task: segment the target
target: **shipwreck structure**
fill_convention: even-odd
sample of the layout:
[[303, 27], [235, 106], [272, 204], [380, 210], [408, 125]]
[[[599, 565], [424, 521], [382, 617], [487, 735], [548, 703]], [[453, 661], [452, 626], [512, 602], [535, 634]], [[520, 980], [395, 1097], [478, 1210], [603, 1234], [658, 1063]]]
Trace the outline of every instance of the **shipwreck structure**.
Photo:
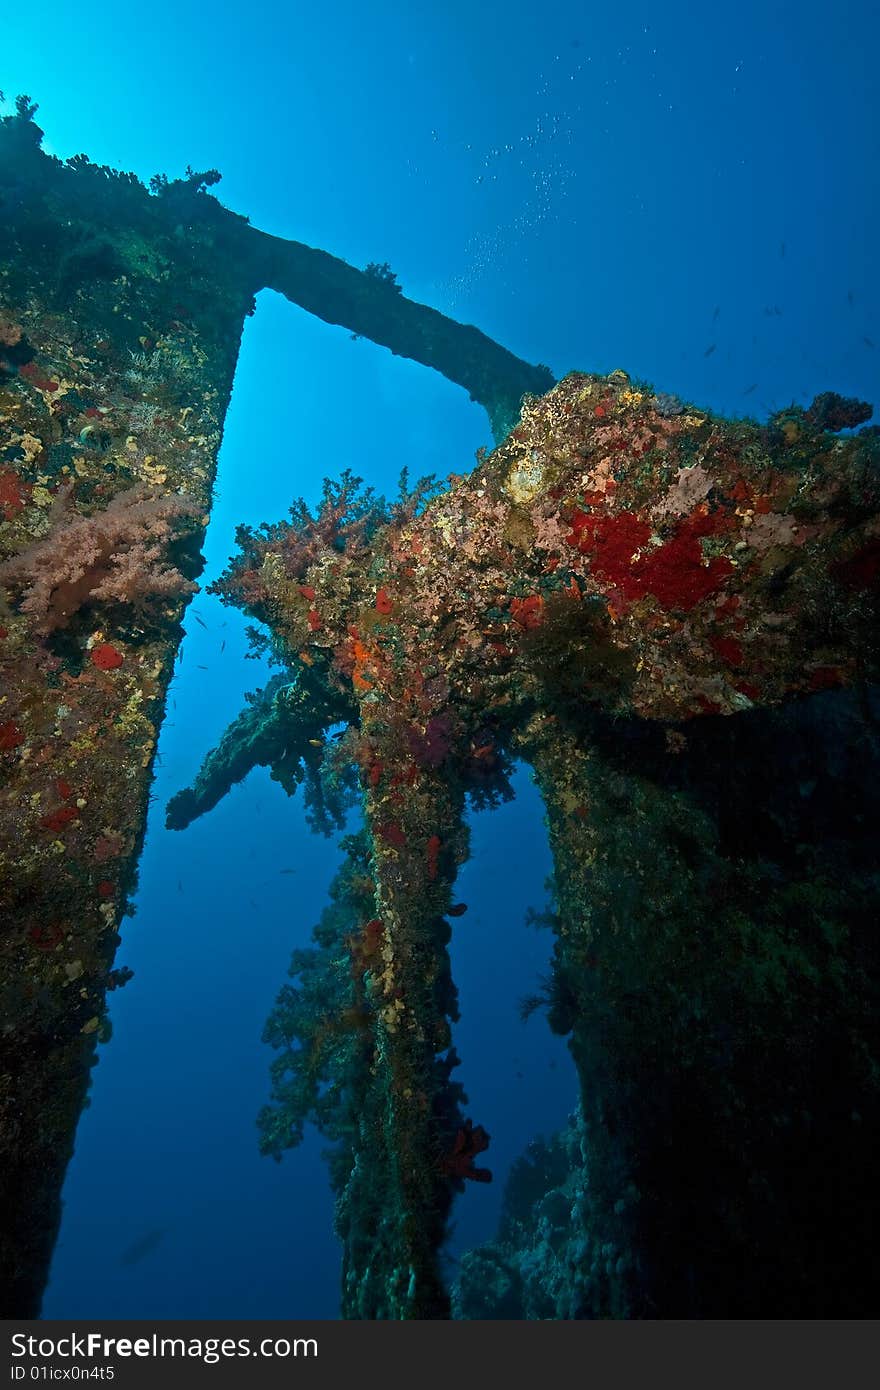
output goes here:
[[[391, 277], [258, 232], [210, 196], [211, 173], [145, 188], [132, 176], [45, 155], [26, 99], [0, 125], [0, 761], [0, 992], [3, 1020], [0, 1278], [5, 1313], [36, 1314], [60, 1215], [60, 1189], [102, 1024], [121, 921], [133, 891], [157, 733], [199, 553], [242, 325], [257, 289], [273, 287], [309, 310], [440, 370], [487, 408], [499, 446], [441, 489], [417, 486], [389, 505], [347, 476], [326, 486], [323, 506], [254, 532], [243, 530], [220, 593], [266, 625], [283, 672], [240, 718], [167, 814], [181, 830], [259, 762], [289, 788], [354, 783], [365, 814], [310, 952], [299, 952], [267, 1032], [278, 1048], [274, 1102], [261, 1118], [264, 1149], [278, 1156], [313, 1118], [332, 1138], [346, 1317], [449, 1317], [437, 1256], [456, 1187], [483, 1179], [486, 1138], [454, 1080], [455, 991], [448, 962], [456, 870], [467, 854], [466, 804], [503, 796], [511, 758], [529, 761], [544, 795], [555, 868], [555, 967], [547, 1002], [551, 1025], [569, 1036], [581, 1083], [581, 1124], [541, 1226], [513, 1228], [467, 1260], [454, 1302], [457, 1316], [857, 1316], [867, 1311], [877, 1221], [872, 1159], [877, 1113], [876, 1011], [878, 890], [877, 590], [880, 567], [880, 443], [864, 406], [829, 393], [760, 424], [726, 421], [634, 383], [622, 372], [554, 381], [484, 337], [404, 298]], [[543, 1274], [544, 1303], [527, 1293], [524, 1255]]]

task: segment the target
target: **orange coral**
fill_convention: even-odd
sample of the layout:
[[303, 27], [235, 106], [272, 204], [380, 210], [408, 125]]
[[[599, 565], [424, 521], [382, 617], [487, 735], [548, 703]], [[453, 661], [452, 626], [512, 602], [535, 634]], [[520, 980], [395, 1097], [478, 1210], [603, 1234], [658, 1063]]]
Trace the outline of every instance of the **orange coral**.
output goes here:
[[14, 721], [10, 720], [0, 724], [0, 751], [10, 751], [24, 743], [24, 736]]
[[99, 670], [108, 671], [116, 669], [123, 664], [124, 657], [112, 644], [106, 643], [93, 647], [90, 654], [91, 661]]
[[442, 845], [442, 841], [438, 835], [434, 834], [429, 838], [426, 848], [426, 852], [428, 867], [428, 877], [432, 882], [437, 878], [438, 872], [439, 853]]
[[466, 1120], [456, 1133], [452, 1148], [441, 1160], [441, 1168], [450, 1177], [486, 1183], [492, 1180], [491, 1170], [475, 1167], [474, 1158], [489, 1147], [490, 1137], [482, 1125], [474, 1126], [471, 1120]]
[[510, 606], [511, 615], [516, 623], [524, 630], [534, 629], [541, 623], [544, 601], [540, 594], [536, 594], [523, 599], [516, 598], [512, 599]]

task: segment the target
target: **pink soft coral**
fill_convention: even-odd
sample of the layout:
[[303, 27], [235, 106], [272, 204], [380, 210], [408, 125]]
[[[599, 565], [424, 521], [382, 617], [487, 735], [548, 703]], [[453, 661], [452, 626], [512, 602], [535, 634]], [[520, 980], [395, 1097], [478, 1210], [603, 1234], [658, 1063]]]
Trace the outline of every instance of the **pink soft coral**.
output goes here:
[[87, 516], [72, 512], [72, 483], [59, 491], [51, 512], [49, 533], [20, 554], [0, 563], [0, 582], [21, 590], [20, 610], [33, 618], [36, 631], [43, 636], [67, 626], [74, 613], [87, 602], [110, 601], [132, 604], [141, 609], [150, 598], [196, 592], [199, 587], [162, 560], [176, 521], [199, 516], [200, 508], [194, 499], [176, 494], [159, 495], [139, 486], [118, 494], [102, 512]]

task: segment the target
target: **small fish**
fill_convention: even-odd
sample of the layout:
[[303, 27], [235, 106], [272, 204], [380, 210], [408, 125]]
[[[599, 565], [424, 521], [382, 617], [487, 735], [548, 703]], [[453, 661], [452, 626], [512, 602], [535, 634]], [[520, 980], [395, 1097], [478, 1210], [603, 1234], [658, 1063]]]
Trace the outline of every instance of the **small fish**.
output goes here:
[[226, 643], [226, 639], [223, 639], [222, 644], [221, 642], [220, 654], [221, 654], [225, 651]]
[[164, 1229], [157, 1228], [147, 1232], [128, 1246], [120, 1256], [119, 1264], [125, 1266], [131, 1266], [137, 1263], [151, 1253], [159, 1245], [165, 1234]]
[[713, 312], [712, 319], [713, 323], [717, 321], [719, 317], [720, 313], [720, 305], [716, 305]]
[[853, 291], [849, 290], [847, 293], [847, 300], [850, 308], [854, 307], [855, 297]]
[[313, 738], [308, 740], [311, 746], [319, 748], [324, 746], [322, 740]]
[[285, 875], [290, 875], [294, 874], [298, 871], [293, 868], [282, 868], [279, 872]]
[[742, 392], [743, 396], [748, 396], [752, 394], [757, 388], [758, 383], [753, 383]]
[[862, 342], [870, 349], [874, 349], [875, 345], [874, 341], [867, 336], [863, 336]]
[[197, 614], [193, 613], [193, 618], [194, 616], [196, 622], [200, 624], [205, 630], [208, 630], [208, 625]]
[[713, 343], [708, 346], [703, 355], [705, 359], [709, 357], [714, 353], [716, 349], [716, 345], [717, 344]]
[[178, 892], [181, 893], [183, 892], [183, 887], [182, 880], [178, 878]]
[[784, 240], [780, 244], [780, 258], [785, 258], [786, 248], [786, 244]]
[[209, 668], [206, 666], [197, 664], [197, 669], [204, 670], [202, 671], [207, 671]]

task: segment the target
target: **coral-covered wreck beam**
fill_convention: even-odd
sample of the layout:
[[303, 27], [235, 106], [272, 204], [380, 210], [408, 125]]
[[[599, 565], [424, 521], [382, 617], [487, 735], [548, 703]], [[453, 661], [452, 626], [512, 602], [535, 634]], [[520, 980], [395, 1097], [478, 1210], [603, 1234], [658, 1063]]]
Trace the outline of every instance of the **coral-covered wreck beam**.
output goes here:
[[[375, 1015], [376, 1058], [369, 1123], [359, 1134], [357, 1172], [353, 1172], [343, 1267], [343, 1313], [352, 1318], [434, 1318], [448, 1316], [448, 1300], [437, 1269], [436, 1252], [444, 1236], [454, 1183], [467, 1174], [450, 1167], [462, 1118], [453, 1113], [455, 1098], [449, 1089], [450, 1020], [458, 1017], [447, 949], [450, 931], [445, 919], [459, 862], [466, 857], [467, 834], [463, 824], [464, 794], [452, 779], [414, 764], [398, 723], [374, 706], [377, 715], [364, 728], [364, 748], [371, 750], [364, 774], [366, 820], [371, 839], [377, 934], [374, 955], [369, 961], [369, 995]], [[388, 1174], [390, 1200], [376, 1212], [367, 1194], [382, 1170]], [[365, 1260], [364, 1234], [383, 1258]]]
[[[514, 685], [517, 670], [542, 687], [579, 676], [581, 697], [643, 718], [682, 719], [703, 713], [731, 713], [867, 678], [877, 670], [877, 600], [880, 563], [880, 439], [875, 428], [839, 440], [831, 433], [865, 417], [870, 408], [827, 394], [806, 411], [792, 406], [762, 427], [750, 421], [727, 421], [634, 386], [622, 371], [605, 378], [573, 374], [541, 400], [526, 403], [520, 425], [477, 473], [457, 486], [462, 527], [489, 529], [480, 569], [495, 560], [501, 536], [510, 536], [518, 550], [508, 581], [504, 638]], [[423, 559], [444, 549], [436, 515], [426, 512]]]
[[[398, 707], [365, 703], [351, 744], [364, 794], [365, 831], [342, 842], [350, 855], [331, 891], [332, 904], [313, 935], [316, 948], [295, 951], [290, 974], [301, 981], [282, 990], [264, 1038], [282, 1051], [273, 1068], [273, 1103], [260, 1114], [263, 1151], [276, 1157], [301, 1141], [304, 1121], [311, 1118], [331, 1140], [342, 1141], [330, 1165], [338, 1197], [336, 1225], [342, 1244], [342, 1315], [360, 1319], [448, 1317], [448, 1297], [435, 1262], [454, 1194], [467, 1181], [488, 1182], [492, 1173], [475, 1163], [490, 1141], [484, 1129], [463, 1117], [464, 1092], [450, 1077], [458, 1061], [451, 1044], [450, 1024], [459, 1016], [447, 949], [451, 933], [447, 917], [461, 914], [452, 900], [452, 884], [467, 851], [462, 770], [469, 764], [445, 727], [426, 736]], [[279, 677], [262, 699], [238, 717], [204, 765], [194, 788], [178, 794], [169, 805], [168, 826], [179, 829], [207, 810], [255, 763], [277, 759], [283, 742], [305, 761], [306, 745], [294, 743], [288, 718], [277, 710], [290, 687]], [[334, 698], [313, 682], [317, 711]], [[278, 779], [292, 792], [302, 775]]]
[[[765, 426], [719, 419], [635, 387], [622, 371], [603, 377], [572, 374], [544, 397], [525, 401], [521, 421], [501, 446], [416, 513], [377, 516], [368, 543], [328, 510], [321, 521], [240, 534], [243, 550], [220, 587], [225, 595], [271, 626], [292, 652], [322, 662], [352, 699], [421, 703], [423, 722], [448, 716], [450, 702], [475, 732], [488, 713], [510, 722], [533, 701], [556, 709], [561, 699], [592, 702], [623, 715], [671, 721], [712, 713], [729, 714], [869, 678], [877, 666], [877, 594], [880, 569], [880, 439], [872, 428], [842, 439], [817, 424], [817, 411], [788, 410]], [[839, 397], [836, 422], [853, 416]]]
[[[554, 868], [556, 937], [547, 1021], [569, 1040], [579, 1074], [586, 1135], [587, 1197], [571, 1207], [566, 1239], [579, 1258], [566, 1296], [582, 1317], [871, 1316], [870, 1270], [876, 1257], [875, 1142], [880, 1104], [876, 1045], [878, 741], [876, 700], [835, 689], [773, 709], [752, 710], [729, 718], [697, 718], [674, 730], [658, 721], [610, 719], [587, 707], [561, 718], [536, 713], [517, 742], [535, 773], [546, 807]], [[527, 1277], [550, 1286], [550, 1272], [536, 1258]]]
[[352, 707], [334, 690], [305, 671], [294, 677], [276, 676], [263, 691], [249, 699], [249, 704], [225, 731], [218, 746], [208, 753], [192, 786], [179, 791], [167, 804], [166, 823], [169, 829], [181, 830], [209, 811], [256, 766], [270, 766], [273, 778], [291, 789], [303, 778], [303, 765], [314, 761], [312, 749], [328, 728], [351, 717]]
[[[328, 487], [318, 516], [294, 509], [291, 522], [239, 533], [240, 553], [216, 587], [224, 598], [270, 626], [279, 651], [308, 665], [359, 707], [359, 741], [353, 753], [361, 776], [374, 891], [371, 949], [382, 954], [369, 986], [377, 1016], [372, 1121], [358, 1137], [348, 1213], [392, 1170], [394, 1196], [346, 1248], [344, 1309], [349, 1316], [429, 1316], [443, 1310], [433, 1258], [445, 1224], [435, 1219], [437, 1178], [481, 1180], [482, 1131], [458, 1123], [443, 1150], [431, 1114], [443, 1090], [437, 1076], [450, 1012], [442, 927], [461, 843], [462, 798], [492, 785], [512, 745], [534, 766], [547, 805], [560, 913], [551, 1004], [554, 1027], [573, 1034], [592, 1146], [587, 1165], [597, 1204], [582, 1245], [596, 1274], [584, 1296], [593, 1316], [693, 1315], [720, 1309], [708, 1270], [726, 1267], [740, 1237], [711, 1189], [692, 1213], [688, 1187], [730, 1170], [736, 1196], [747, 1189], [750, 1168], [767, 1173], [767, 1191], [784, 1190], [784, 1148], [774, 1127], [786, 1094], [801, 1096], [817, 1043], [810, 1020], [820, 1017], [848, 1074], [850, 1111], [868, 1109], [871, 1091], [844, 1039], [856, 1037], [865, 989], [858, 964], [876, 895], [862, 857], [839, 853], [849, 894], [840, 893], [822, 856], [832, 830], [801, 810], [814, 775], [791, 776], [822, 726], [789, 744], [773, 707], [849, 698], [878, 671], [876, 602], [880, 569], [880, 477], [876, 431], [838, 439], [835, 432], [864, 423], [867, 407], [827, 395], [761, 425], [721, 420], [641, 388], [620, 371], [604, 377], [573, 374], [542, 398], [527, 400], [510, 438], [440, 495], [393, 512], [352, 491], [352, 478]], [[810, 1307], [792, 1243], [802, 1221], [778, 1238], [782, 1307]], [[680, 1224], [711, 1232], [712, 1258], [695, 1249], [690, 1270], [706, 1259], [692, 1290], [665, 1232]], [[824, 1149], [797, 1197], [806, 1211], [817, 1169], [852, 1146], [826, 1126]], [[748, 1205], [754, 1260], [767, 1260], [766, 1210]], [[699, 1164], [687, 1114], [692, 1097], [707, 1136]], [[783, 1077], [769, 1106], [761, 1097], [765, 1068]], [[645, 1055], [657, 1059], [646, 1099], [638, 1082]], [[828, 980], [847, 979], [855, 1010], [841, 1004]], [[771, 997], [778, 989], [789, 1013], [778, 1031]], [[766, 833], [752, 845], [753, 797]], [[755, 1140], [729, 1119], [747, 1113]], [[789, 1045], [798, 1019], [805, 1021], [790, 1064]], [[826, 950], [852, 932], [853, 949]], [[858, 841], [858, 815], [843, 837]], [[664, 1161], [673, 1140], [680, 1162]]]
[[520, 402], [524, 394], [544, 394], [555, 382], [549, 367], [527, 364], [472, 325], [460, 324], [432, 308], [404, 297], [387, 267], [371, 267], [361, 272], [335, 256], [295, 241], [278, 238], [249, 227], [241, 229], [243, 268], [251, 278], [254, 290], [271, 288], [322, 320], [345, 328], [437, 371], [469, 392], [470, 398], [483, 406], [489, 415], [495, 441], [500, 442], [518, 418]]
[[239, 284], [217, 283], [212, 238], [185, 246], [170, 210], [133, 180], [77, 162], [67, 167], [39, 151], [39, 130], [26, 114], [0, 119], [0, 550], [0, 1042], [0, 1301], [5, 1316], [36, 1317], [61, 1212], [60, 1191], [98, 1043], [109, 1035], [106, 993], [128, 977], [111, 966], [134, 887], [146, 816], [153, 758], [187, 598], [193, 592], [240, 333], [251, 298]]

